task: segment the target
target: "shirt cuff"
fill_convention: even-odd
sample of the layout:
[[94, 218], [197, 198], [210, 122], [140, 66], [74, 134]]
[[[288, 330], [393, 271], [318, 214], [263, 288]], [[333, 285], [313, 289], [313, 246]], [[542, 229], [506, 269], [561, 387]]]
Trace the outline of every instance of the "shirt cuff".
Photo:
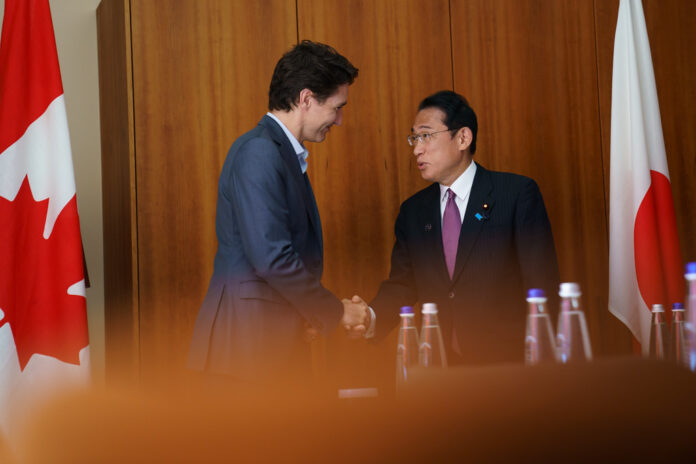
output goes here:
[[363, 337], [367, 339], [372, 338], [375, 336], [376, 323], [376, 316], [374, 311], [373, 308], [369, 307], [368, 308], [370, 312], [370, 324]]

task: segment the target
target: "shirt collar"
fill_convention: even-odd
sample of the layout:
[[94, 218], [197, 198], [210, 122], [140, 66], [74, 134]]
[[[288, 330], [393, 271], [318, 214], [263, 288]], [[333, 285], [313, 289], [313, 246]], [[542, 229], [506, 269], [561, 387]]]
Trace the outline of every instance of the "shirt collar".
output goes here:
[[467, 198], [471, 190], [476, 171], [476, 164], [472, 159], [472, 161], [465, 171], [448, 187], [439, 184], [440, 190], [440, 200], [445, 202], [447, 194], [447, 190], [451, 189], [458, 198], [462, 199]]
[[306, 160], [308, 157], [308, 150], [301, 144], [284, 124], [283, 122], [274, 115], [269, 112], [265, 114], [272, 118], [281, 128], [287, 137], [291, 144], [298, 158], [299, 163], [303, 173], [305, 173], [307, 169], [307, 164]]

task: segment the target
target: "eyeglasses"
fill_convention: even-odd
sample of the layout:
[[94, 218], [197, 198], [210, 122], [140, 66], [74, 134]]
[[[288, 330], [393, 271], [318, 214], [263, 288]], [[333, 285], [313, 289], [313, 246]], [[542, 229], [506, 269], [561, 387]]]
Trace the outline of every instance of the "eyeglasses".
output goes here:
[[443, 130], [429, 133], [417, 134], [412, 134], [407, 137], [408, 144], [411, 146], [416, 146], [418, 142], [427, 143], [432, 139], [433, 135], [443, 132], [450, 131], [452, 129], [447, 129]]

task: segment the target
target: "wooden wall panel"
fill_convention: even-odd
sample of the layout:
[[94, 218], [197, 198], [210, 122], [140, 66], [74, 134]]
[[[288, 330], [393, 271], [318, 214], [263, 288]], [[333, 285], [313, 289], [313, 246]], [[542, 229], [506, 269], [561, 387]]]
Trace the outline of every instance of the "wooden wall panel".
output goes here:
[[217, 0], [193, 1], [158, 1], [132, 0], [133, 72], [137, 166], [138, 229], [140, 290], [141, 364], [143, 375], [157, 367], [183, 366], [189, 345], [194, 323], [211, 275], [216, 243], [214, 226], [218, 176], [227, 151], [235, 138], [254, 127], [266, 111], [268, 85], [277, 58], [296, 42], [295, 2], [291, 0], [271, 0], [248, 2]]
[[627, 351], [630, 347], [628, 333], [607, 311], [608, 252], [607, 214], [604, 199], [602, 144], [599, 120], [593, 2], [589, 0], [571, 0], [560, 2], [529, 0], [511, 2], [506, 0], [451, 0], [455, 90], [467, 97], [479, 117], [479, 141], [475, 159], [488, 168], [519, 173], [533, 177], [540, 186], [552, 224], [562, 281], [578, 281], [581, 285], [592, 341], [596, 351], [603, 353]]
[[[427, 185], [421, 178], [406, 140], [420, 99], [435, 91], [452, 86], [448, 1], [444, 0], [386, 0], [369, 2], [358, 0], [298, 0], [298, 38], [329, 43], [360, 69], [359, 77], [351, 88], [342, 127], [334, 129], [323, 143], [310, 145], [309, 174], [316, 195], [324, 232], [325, 262], [323, 284], [341, 298], [358, 294], [369, 301], [375, 296], [380, 282], [388, 276], [390, 255], [394, 242], [393, 228], [400, 202]], [[374, 384], [376, 378], [393, 374], [393, 351], [396, 341], [388, 338], [379, 349], [336, 336], [326, 346], [322, 340], [314, 349], [315, 353], [327, 352], [328, 366], [319, 372], [333, 374], [340, 385]]]
[[102, 193], [104, 248], [105, 311], [106, 379], [110, 381], [123, 375], [132, 378], [137, 376], [138, 344], [139, 337], [137, 247], [136, 239], [135, 156], [134, 152], [130, 32], [130, 13], [128, 0], [109, 0], [101, 3], [97, 11], [100, 101], [101, 115]]
[[[696, 260], [696, 218], [694, 202], [696, 191], [696, 79], [696, 3], [688, 0], [643, 0], [643, 5], [654, 68], [667, 157], [675, 205], [683, 262]], [[618, 0], [595, 1], [597, 31], [600, 104], [603, 139], [603, 151], [606, 157], [605, 168], [605, 180], [608, 203], [609, 195], [609, 169], [612, 73], [614, 41], [619, 4]]]
[[389, 0], [369, 2], [357, 0], [298, 0], [299, 38], [329, 43], [360, 69], [359, 77], [351, 88], [342, 127], [334, 129], [323, 143], [310, 146], [309, 173], [317, 199], [324, 231], [325, 253], [324, 285], [343, 297], [357, 293], [369, 300], [375, 295], [379, 284], [388, 275], [391, 250], [394, 242], [393, 228], [400, 202], [427, 185], [421, 178], [406, 140], [420, 100], [434, 91], [452, 88], [448, 2], [444, 0]]

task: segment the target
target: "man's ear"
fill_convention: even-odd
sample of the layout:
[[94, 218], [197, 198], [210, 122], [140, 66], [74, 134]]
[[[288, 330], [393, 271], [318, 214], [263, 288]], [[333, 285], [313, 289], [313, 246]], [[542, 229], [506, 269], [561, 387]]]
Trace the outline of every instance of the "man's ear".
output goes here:
[[464, 128], [459, 129], [455, 137], [456, 137], [459, 148], [462, 151], [468, 149], [471, 144], [473, 140], [473, 134], [470, 128], [466, 127], [462, 127]]
[[312, 103], [313, 92], [309, 89], [306, 88], [301, 90], [299, 95], [298, 102], [298, 107], [302, 109], [308, 109]]

